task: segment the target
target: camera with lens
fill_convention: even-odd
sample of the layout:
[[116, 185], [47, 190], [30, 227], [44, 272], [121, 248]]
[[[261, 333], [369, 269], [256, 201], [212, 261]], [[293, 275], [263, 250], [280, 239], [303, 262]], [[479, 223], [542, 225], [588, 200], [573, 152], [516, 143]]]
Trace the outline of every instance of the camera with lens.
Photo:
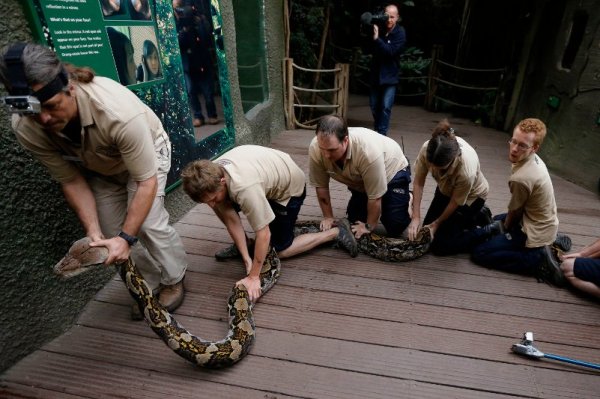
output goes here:
[[361, 30], [365, 33], [369, 33], [366, 28], [371, 28], [372, 32], [372, 26], [377, 25], [380, 31], [385, 31], [388, 20], [390, 16], [383, 11], [378, 11], [374, 13], [366, 12], [361, 15]]
[[16, 113], [25, 115], [32, 114], [36, 114], [41, 112], [41, 105], [39, 101], [36, 97], [27, 95], [20, 96], [5, 96], [0, 99], [0, 103], [7, 107], [8, 112], [12, 113]]

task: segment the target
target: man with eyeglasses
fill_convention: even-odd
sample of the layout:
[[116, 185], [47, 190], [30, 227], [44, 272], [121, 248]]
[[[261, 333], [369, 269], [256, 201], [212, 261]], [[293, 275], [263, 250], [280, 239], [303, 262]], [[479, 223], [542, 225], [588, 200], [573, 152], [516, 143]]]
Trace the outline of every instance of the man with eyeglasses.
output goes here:
[[546, 126], [541, 120], [533, 118], [523, 120], [517, 124], [509, 141], [509, 159], [512, 164], [511, 175], [508, 182], [511, 194], [507, 213], [495, 217], [496, 220], [501, 220], [505, 234], [496, 235], [489, 240], [479, 245], [473, 250], [472, 257], [474, 262], [481, 265], [511, 272], [534, 275], [539, 279], [561, 286], [566, 282], [555, 253], [557, 247], [564, 252], [570, 250], [571, 240], [567, 235], [557, 234], [558, 226], [557, 210], [552, 182], [545, 164], [537, 153], [546, 134]]

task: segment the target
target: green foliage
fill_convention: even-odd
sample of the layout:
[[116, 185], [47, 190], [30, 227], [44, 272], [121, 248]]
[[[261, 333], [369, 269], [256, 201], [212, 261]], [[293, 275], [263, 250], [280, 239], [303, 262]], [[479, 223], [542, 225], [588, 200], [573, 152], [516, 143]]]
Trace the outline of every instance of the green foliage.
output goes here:
[[415, 47], [408, 47], [400, 58], [400, 64], [401, 78], [399, 86], [399, 94], [407, 96], [421, 96], [426, 92], [427, 88], [428, 69], [431, 63], [431, 58], [423, 58], [423, 51]]
[[403, 76], [417, 77], [426, 75], [427, 70], [432, 60], [423, 58], [423, 51], [415, 47], [408, 47], [404, 52], [400, 58], [400, 68]]
[[290, 57], [293, 58], [295, 63], [301, 66], [309, 68], [314, 68], [317, 64], [319, 45], [325, 20], [325, 8], [328, 6], [329, 0], [304, 0], [302, 1], [290, 1], [290, 29], [291, 33], [290, 40]]
[[[400, 79], [398, 94], [406, 96], [411, 96], [420, 95], [426, 91], [427, 87], [428, 70], [431, 62], [431, 58], [423, 58], [423, 51], [415, 47], [408, 47], [399, 58], [400, 74]], [[355, 79], [364, 84], [369, 81], [369, 67], [371, 60], [371, 54], [361, 54], [358, 60], [356, 74]]]

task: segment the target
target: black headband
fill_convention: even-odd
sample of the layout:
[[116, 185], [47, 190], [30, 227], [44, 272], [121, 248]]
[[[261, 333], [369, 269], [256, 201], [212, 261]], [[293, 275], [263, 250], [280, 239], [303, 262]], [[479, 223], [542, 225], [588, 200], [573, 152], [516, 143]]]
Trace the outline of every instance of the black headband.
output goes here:
[[37, 98], [41, 104], [48, 100], [61, 91], [67, 86], [68, 82], [68, 77], [67, 73], [64, 68], [61, 68], [61, 71], [57, 74], [55, 78], [40, 89], [32, 93], [33, 96], [37, 97]]
[[34, 93], [29, 86], [25, 74], [22, 56], [27, 43], [17, 43], [8, 49], [4, 57], [7, 68], [11, 86], [9, 92], [12, 95], [20, 96], [25, 95], [33, 95], [42, 103], [46, 101], [64, 89], [68, 82], [68, 74], [62, 66], [59, 73], [55, 76], [53, 80], [49, 82], [39, 90]]

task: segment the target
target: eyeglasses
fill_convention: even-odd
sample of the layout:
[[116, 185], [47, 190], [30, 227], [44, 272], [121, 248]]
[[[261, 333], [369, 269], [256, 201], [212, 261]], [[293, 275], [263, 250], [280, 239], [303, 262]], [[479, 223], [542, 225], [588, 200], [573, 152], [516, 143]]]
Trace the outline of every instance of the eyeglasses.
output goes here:
[[533, 147], [533, 145], [530, 145], [523, 143], [517, 141], [512, 138], [508, 140], [508, 144], [511, 145], [515, 145], [517, 146], [519, 150], [525, 151]]

